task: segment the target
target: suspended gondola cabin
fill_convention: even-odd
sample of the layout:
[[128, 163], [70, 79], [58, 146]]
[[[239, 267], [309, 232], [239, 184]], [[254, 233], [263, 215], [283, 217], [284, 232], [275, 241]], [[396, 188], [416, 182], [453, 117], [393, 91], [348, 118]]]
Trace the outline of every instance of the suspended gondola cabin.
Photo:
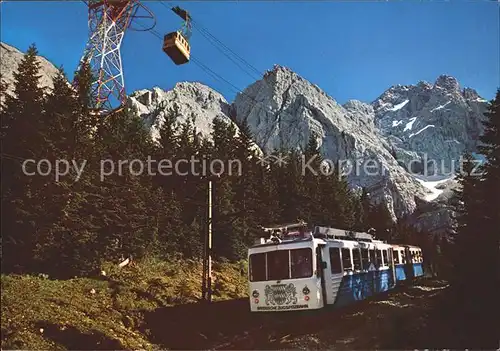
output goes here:
[[176, 65], [180, 65], [189, 62], [190, 56], [190, 46], [188, 42], [184, 37], [180, 31], [179, 31], [166, 34], [164, 38], [163, 50], [172, 60]]
[[179, 7], [175, 7], [171, 10], [184, 20], [184, 22], [181, 29], [175, 32], [170, 33], [165, 35], [164, 39], [163, 50], [173, 61], [176, 65], [180, 65], [189, 62], [190, 56], [190, 47], [189, 42], [191, 34], [191, 18], [188, 12], [184, 10]]

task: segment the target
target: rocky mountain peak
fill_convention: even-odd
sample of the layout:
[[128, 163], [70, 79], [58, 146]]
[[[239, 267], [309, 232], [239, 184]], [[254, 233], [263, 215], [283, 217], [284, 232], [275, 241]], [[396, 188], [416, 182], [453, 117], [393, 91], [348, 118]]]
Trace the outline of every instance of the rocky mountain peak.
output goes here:
[[358, 100], [353, 99], [348, 101], [343, 105], [342, 105], [346, 110], [353, 111], [357, 111], [363, 113], [367, 115], [373, 114], [374, 110], [372, 105], [362, 102]]
[[457, 92], [460, 90], [460, 86], [456, 78], [452, 77], [453, 76], [445, 75], [443, 74], [438, 77], [435, 82], [434, 86], [436, 87], [440, 87], [450, 92]]
[[[195, 126], [200, 135], [210, 137], [213, 119], [217, 117], [235, 125], [232, 119], [247, 120], [257, 145], [254, 149], [259, 153], [272, 151], [283, 147], [303, 149], [313, 132], [317, 137], [321, 153], [340, 168], [341, 163], [355, 167], [344, 174], [353, 190], [366, 189], [374, 203], [383, 203], [394, 218], [413, 213], [421, 203], [436, 202], [435, 194], [440, 192], [426, 184], [425, 178], [413, 175], [423, 171], [429, 159], [446, 164], [459, 158], [465, 150], [475, 151], [478, 137], [482, 132], [482, 116], [488, 104], [474, 89], [466, 88], [461, 91], [457, 79], [447, 75], [440, 75], [433, 85], [422, 80], [414, 85], [394, 85], [381, 94], [379, 98], [369, 104], [356, 100], [350, 100], [342, 106], [320, 88], [284, 66], [276, 65], [261, 78], [236, 96], [234, 103], [230, 105], [220, 93], [203, 84], [196, 82], [179, 82], [170, 91], [157, 87], [139, 90], [129, 96], [128, 103], [144, 121], [154, 139], [158, 136], [158, 131], [165, 119], [165, 113], [175, 108], [178, 112], [177, 121], [182, 122], [191, 117], [195, 117]], [[11, 80], [23, 55], [19, 50], [1, 43], [1, 72], [3, 82]], [[419, 217], [417, 222], [428, 227], [443, 227], [443, 222], [450, 218], [441, 209], [437, 216], [429, 212], [424, 220]], [[57, 68], [41, 56], [42, 84], [50, 87]], [[375, 162], [379, 168], [377, 174], [368, 174], [363, 166], [367, 161]], [[411, 160], [414, 166], [408, 167]]]
[[[483, 128], [481, 122], [487, 106], [485, 100], [481, 99], [475, 90], [467, 88], [461, 91], [457, 79], [448, 75], [440, 75], [432, 86], [425, 82], [421, 82], [405, 91], [393, 88], [387, 90], [372, 104], [374, 108], [376, 123], [382, 133], [389, 141], [394, 152], [402, 163], [407, 164], [413, 161], [410, 171], [449, 174], [455, 170], [458, 160], [465, 150], [472, 152], [476, 151], [478, 137]], [[426, 169], [430, 161], [433, 165]]]
[[417, 88], [419, 88], [419, 90], [423, 90], [423, 91], [427, 90], [431, 90], [433, 86], [434, 85], [426, 81], [422, 80], [423, 81], [419, 81], [416, 85]]
[[254, 136], [256, 142], [266, 153], [283, 148], [304, 149], [311, 134], [318, 135], [320, 150], [324, 157], [336, 163], [361, 164], [369, 159], [373, 160], [378, 164], [379, 173], [370, 175], [362, 169], [357, 169], [346, 174], [349, 183], [353, 189], [365, 188], [369, 190], [373, 201], [385, 204], [394, 217], [413, 211], [416, 207], [414, 198], [417, 193], [424, 197], [425, 192], [418, 182], [409, 177], [392, 156], [386, 141], [382, 139], [373, 122], [375, 117], [373, 106], [353, 99], [342, 106], [318, 87], [290, 70], [276, 67], [269, 75], [249, 86], [242, 94], [238, 94], [233, 104], [237, 120], [246, 120]]
[[465, 99], [468, 100], [479, 100], [483, 102], [485, 102], [485, 100], [481, 98], [475, 89], [470, 88], [466, 87], [467, 88], [464, 88], [462, 93]]
[[199, 82], [179, 82], [170, 90], [164, 90], [158, 87], [136, 91], [129, 96], [128, 103], [145, 122], [151, 129], [151, 133], [154, 139], [159, 135], [159, 130], [165, 119], [165, 113], [176, 108], [178, 111], [177, 121], [182, 124], [186, 119], [194, 117], [197, 131], [201, 136], [210, 137], [213, 119], [217, 117], [231, 123], [230, 114], [231, 107], [223, 96], [211, 88]]

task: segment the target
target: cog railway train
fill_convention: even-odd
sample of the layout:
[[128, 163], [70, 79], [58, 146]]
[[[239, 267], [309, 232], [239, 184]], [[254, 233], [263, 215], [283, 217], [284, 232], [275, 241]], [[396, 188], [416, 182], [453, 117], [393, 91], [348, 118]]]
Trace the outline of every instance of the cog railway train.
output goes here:
[[263, 229], [269, 234], [269, 238], [262, 238], [248, 250], [249, 270], [249, 284], [250, 308], [252, 312], [309, 310], [320, 309], [329, 305], [336, 307], [344, 306], [394, 288], [398, 282], [424, 276], [422, 251], [419, 247], [408, 245], [393, 245], [374, 239], [373, 235], [317, 226], [311, 232], [305, 223], [298, 223], [267, 228]]

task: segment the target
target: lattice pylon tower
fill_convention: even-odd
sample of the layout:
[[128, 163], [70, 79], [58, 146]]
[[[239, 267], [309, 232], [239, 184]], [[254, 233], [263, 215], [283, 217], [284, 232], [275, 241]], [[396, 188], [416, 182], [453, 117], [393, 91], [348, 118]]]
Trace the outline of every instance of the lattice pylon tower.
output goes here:
[[88, 22], [89, 28], [89, 38], [81, 63], [85, 62], [89, 64], [93, 77], [91, 89], [92, 99], [92, 108], [103, 111], [110, 110], [124, 105], [126, 101], [126, 95], [121, 53], [121, 45], [125, 34], [139, 5], [139, 0], [89, 0], [88, 4], [89, 14]]

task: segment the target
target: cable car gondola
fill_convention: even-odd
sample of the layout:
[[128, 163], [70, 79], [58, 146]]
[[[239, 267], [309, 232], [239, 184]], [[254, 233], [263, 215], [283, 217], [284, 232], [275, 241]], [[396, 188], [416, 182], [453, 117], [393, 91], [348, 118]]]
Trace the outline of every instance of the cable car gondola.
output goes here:
[[190, 56], [190, 46], [188, 42], [184, 37], [180, 31], [179, 31], [166, 34], [164, 38], [163, 50], [173, 61], [176, 65], [180, 65], [189, 62]]
[[179, 7], [175, 7], [171, 9], [184, 20], [184, 24], [180, 30], [166, 34], [164, 38], [163, 50], [172, 60], [176, 65], [180, 65], [189, 62], [190, 58], [190, 46], [189, 41], [191, 34], [191, 27], [190, 22], [191, 18], [187, 11], [183, 10]]

